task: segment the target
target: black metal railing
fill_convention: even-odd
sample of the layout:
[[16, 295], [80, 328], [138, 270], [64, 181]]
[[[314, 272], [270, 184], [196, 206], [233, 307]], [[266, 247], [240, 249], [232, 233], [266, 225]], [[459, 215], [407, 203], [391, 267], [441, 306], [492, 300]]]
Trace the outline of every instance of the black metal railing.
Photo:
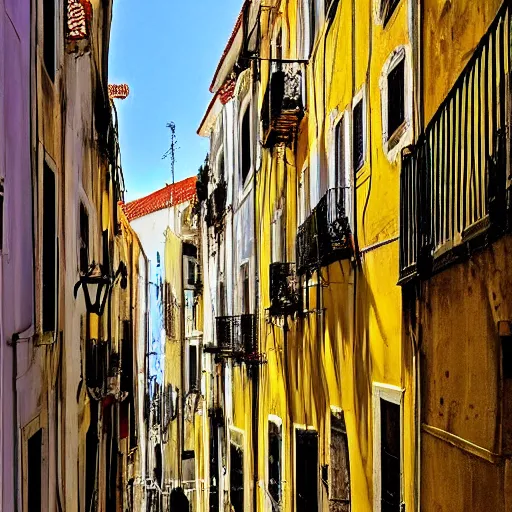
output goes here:
[[270, 303], [269, 314], [272, 316], [279, 316], [292, 314], [299, 309], [299, 295], [296, 280], [295, 263], [279, 263], [270, 264], [269, 274], [270, 276]]
[[328, 190], [303, 224], [299, 227], [296, 242], [297, 272], [299, 274], [327, 265], [335, 261], [349, 257], [351, 250], [351, 233], [346, 208], [346, 199], [351, 191], [347, 188], [341, 187]]
[[271, 68], [271, 74], [264, 98], [261, 112], [264, 136], [264, 144], [268, 147], [279, 142], [289, 142], [294, 138], [298, 125], [304, 114], [304, 92], [305, 68], [303, 63], [288, 61], [286, 62], [273, 62]]
[[417, 146], [404, 154], [402, 160], [401, 193], [401, 223], [400, 278], [405, 278], [415, 272], [415, 266], [423, 263], [422, 257], [436, 259], [490, 227], [494, 212], [502, 211], [505, 204], [507, 110], [510, 94], [506, 85], [509, 71], [512, 66], [510, 48], [510, 7], [505, 3], [448, 95], [428, 125]]
[[216, 333], [217, 347], [220, 353], [227, 356], [240, 357], [255, 353], [257, 350], [256, 325], [256, 316], [253, 314], [245, 314], [238, 316], [224, 316], [216, 318]]

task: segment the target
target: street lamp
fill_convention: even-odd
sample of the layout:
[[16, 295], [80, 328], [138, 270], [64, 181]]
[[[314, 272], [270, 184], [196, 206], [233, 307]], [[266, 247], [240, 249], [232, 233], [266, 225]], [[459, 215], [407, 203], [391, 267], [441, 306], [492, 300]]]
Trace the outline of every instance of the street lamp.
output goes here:
[[99, 264], [92, 264], [88, 272], [80, 276], [80, 280], [75, 284], [74, 291], [74, 297], [76, 299], [79, 288], [83, 288], [87, 312], [101, 317], [104, 311], [107, 299], [113, 286], [119, 277], [121, 278], [120, 282], [121, 288], [127, 289], [127, 267], [122, 261], [113, 277], [104, 272], [103, 267]]
[[74, 291], [74, 297], [76, 299], [79, 288], [83, 288], [87, 312], [95, 314], [99, 316], [103, 314], [106, 302], [112, 283], [111, 277], [104, 273], [101, 265], [97, 264], [95, 265], [91, 265], [90, 270], [85, 274], [80, 276], [80, 280], [75, 284]]

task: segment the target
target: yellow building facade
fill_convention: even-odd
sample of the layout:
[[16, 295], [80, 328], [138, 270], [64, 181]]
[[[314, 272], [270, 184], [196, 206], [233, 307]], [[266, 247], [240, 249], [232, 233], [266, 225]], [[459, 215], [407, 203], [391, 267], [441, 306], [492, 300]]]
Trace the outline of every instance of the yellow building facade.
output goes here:
[[[205, 372], [211, 384], [205, 439], [215, 440], [205, 450], [204, 510], [362, 511], [417, 510], [483, 510], [490, 497], [486, 482], [493, 482], [493, 505], [505, 511], [506, 480], [507, 399], [499, 395], [507, 387], [505, 360], [496, 344], [512, 333], [503, 304], [506, 298], [489, 276], [495, 267], [506, 276], [506, 191], [503, 168], [508, 158], [508, 84], [511, 26], [506, 3], [387, 0], [245, 2], [211, 84], [213, 99], [197, 132], [210, 138], [209, 169], [203, 180], [202, 219]], [[498, 240], [480, 263], [452, 265], [462, 253]], [[464, 351], [452, 342], [458, 333], [474, 341]], [[464, 459], [463, 451], [483, 460]], [[464, 244], [474, 236], [480, 245]]]

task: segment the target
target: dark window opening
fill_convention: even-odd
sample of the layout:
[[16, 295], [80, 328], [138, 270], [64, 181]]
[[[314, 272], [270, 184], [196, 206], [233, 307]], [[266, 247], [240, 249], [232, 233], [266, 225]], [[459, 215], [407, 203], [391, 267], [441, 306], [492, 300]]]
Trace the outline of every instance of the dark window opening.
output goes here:
[[318, 457], [318, 433], [313, 431], [296, 430], [296, 498], [297, 512], [318, 512], [318, 480], [319, 476]]
[[195, 285], [196, 281], [196, 265], [195, 261], [191, 260], [188, 260], [188, 274], [187, 281], [189, 285]]
[[381, 18], [384, 24], [388, 22], [400, 1], [401, 0], [381, 0], [381, 8], [380, 10]]
[[80, 238], [79, 261], [79, 268], [81, 273], [86, 274], [89, 266], [89, 219], [87, 211], [83, 203], [80, 203]]
[[46, 162], [44, 162], [43, 179], [43, 225], [42, 234], [43, 238], [42, 249], [42, 324], [43, 332], [51, 332], [55, 331], [56, 311], [56, 248], [57, 244], [56, 229], [56, 184], [55, 175]]
[[331, 432], [330, 455], [330, 491], [329, 496], [330, 502], [329, 509], [333, 512], [350, 512], [350, 494], [351, 496], [348, 440], [343, 413], [333, 413], [331, 416]]
[[225, 289], [225, 285], [223, 281], [220, 281], [219, 285], [218, 298], [218, 316], [222, 316], [226, 315], [226, 302]]
[[242, 185], [245, 183], [251, 167], [251, 149], [250, 126], [250, 106], [248, 106], [244, 114], [242, 123], [241, 142], [241, 169]]
[[224, 182], [225, 178], [225, 169], [224, 152], [222, 152], [219, 158], [218, 169], [218, 176], [219, 182]]
[[268, 489], [270, 494], [275, 502], [279, 503], [281, 499], [281, 452], [282, 448], [281, 427], [270, 421], [268, 425], [269, 445], [268, 474], [269, 474]]
[[192, 257], [197, 259], [197, 247], [194, 245], [190, 243], [185, 242], [184, 244], [183, 242], [183, 255], [186, 256]]
[[197, 354], [197, 345], [190, 345], [189, 348], [189, 390], [197, 390], [198, 373]]
[[210, 420], [210, 430], [211, 434], [210, 439], [210, 490], [209, 494], [210, 512], [219, 512], [219, 473], [218, 452], [219, 448], [218, 443], [218, 428], [215, 424], [214, 418]]
[[230, 481], [230, 492], [231, 504], [235, 512], [244, 512], [244, 483], [243, 460], [243, 450], [232, 443], [231, 442], [230, 451], [231, 460]]
[[46, 70], [52, 82], [55, 78], [56, 64], [56, 39], [55, 30], [56, 26], [55, 21], [55, 0], [44, 0], [43, 5], [43, 59]]
[[327, 21], [331, 21], [334, 17], [336, 13], [339, 2], [339, 0], [324, 0], [325, 2], [325, 13], [326, 19]]
[[28, 439], [28, 475], [27, 480], [28, 506], [28, 510], [35, 512], [42, 510], [42, 494], [41, 492], [43, 487], [42, 476], [42, 430], [40, 429]]
[[86, 435], [86, 441], [85, 480], [85, 502], [86, 506], [85, 511], [93, 510], [93, 505], [96, 501], [95, 491], [96, 487], [97, 464], [98, 444], [97, 419], [97, 404], [91, 404], [90, 411], [91, 418], [90, 421], [90, 425]]
[[162, 458], [162, 454], [161, 445], [157, 444], [154, 449], [155, 460], [154, 473], [154, 477], [160, 488], [162, 485], [162, 477], [163, 473]]
[[401, 442], [400, 419], [400, 406], [382, 399], [380, 399], [381, 419], [381, 508], [382, 512], [397, 512], [400, 510], [401, 498], [401, 485], [400, 464]]
[[250, 314], [250, 288], [249, 269], [248, 264], [244, 264], [241, 269], [242, 285], [242, 305], [244, 314]]
[[309, 22], [309, 53], [311, 56], [314, 46], [316, 37], [317, 29], [316, 3], [316, 0], [308, 0]]
[[344, 121], [343, 117], [336, 126], [335, 133], [335, 166], [336, 170], [335, 175], [335, 188], [346, 186], [345, 179], [345, 144]]
[[354, 170], [357, 171], [363, 166], [364, 160], [364, 134], [363, 111], [363, 100], [361, 100], [354, 106], [353, 113], [353, 162]]
[[388, 103], [387, 107], [388, 117], [388, 138], [392, 136], [395, 132], [403, 123], [405, 119], [405, 115], [404, 92], [405, 88], [404, 77], [404, 60], [402, 59], [390, 72], [387, 79], [388, 93]]

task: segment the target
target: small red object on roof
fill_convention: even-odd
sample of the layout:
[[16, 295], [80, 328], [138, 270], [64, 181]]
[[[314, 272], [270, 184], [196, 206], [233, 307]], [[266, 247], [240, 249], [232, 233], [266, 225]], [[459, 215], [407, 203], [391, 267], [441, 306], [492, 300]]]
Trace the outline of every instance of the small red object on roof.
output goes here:
[[75, 41], [85, 39], [88, 37], [88, 31], [92, 15], [92, 6], [89, 0], [68, 0], [67, 5], [67, 36], [69, 40]]
[[109, 84], [108, 87], [109, 97], [112, 99], [116, 98], [119, 99], [125, 99], [128, 97], [130, 90], [128, 85], [126, 84]]
[[193, 176], [173, 184], [169, 185], [142, 198], [130, 202], [122, 206], [125, 213], [129, 221], [148, 215], [157, 211], [189, 201], [192, 201], [196, 196], [196, 185], [197, 177]]

